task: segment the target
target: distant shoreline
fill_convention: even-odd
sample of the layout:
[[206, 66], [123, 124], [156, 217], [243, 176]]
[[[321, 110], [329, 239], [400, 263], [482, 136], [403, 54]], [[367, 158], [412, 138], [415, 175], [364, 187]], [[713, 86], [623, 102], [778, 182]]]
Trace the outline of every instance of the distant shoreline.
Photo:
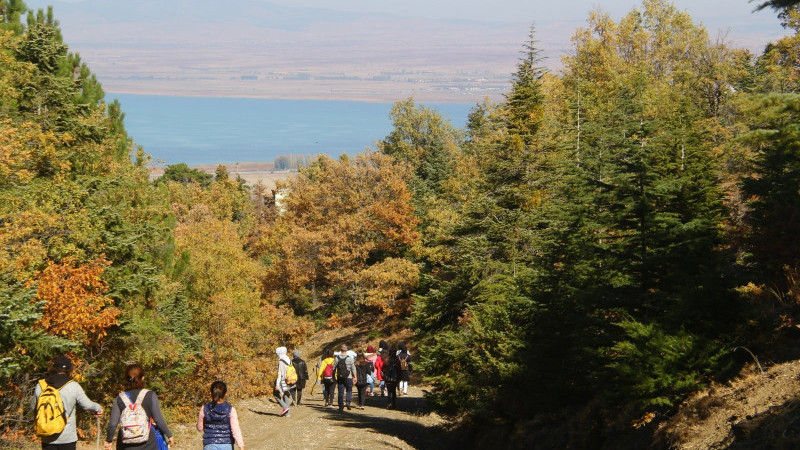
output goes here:
[[492, 101], [499, 101], [496, 95], [489, 95], [476, 99], [476, 97], [460, 98], [444, 95], [440, 96], [424, 94], [414, 94], [398, 97], [387, 95], [372, 95], [343, 97], [319, 95], [312, 93], [301, 95], [275, 95], [271, 94], [259, 95], [254, 95], [231, 93], [221, 93], [172, 91], [150, 90], [145, 91], [122, 89], [116, 89], [112, 91], [106, 91], [106, 99], [115, 95], [129, 95], [192, 98], [234, 98], [267, 100], [330, 101], [376, 103], [395, 103], [412, 97], [417, 103], [476, 104], [482, 102], [484, 98], [488, 98]]
[[[299, 173], [297, 170], [276, 170], [273, 162], [267, 162], [249, 161], [251, 162], [227, 163], [194, 165], [189, 167], [211, 174], [214, 174], [218, 166], [222, 165], [226, 167], [230, 176], [235, 178], [237, 175], [245, 181], [245, 184], [251, 187], [261, 182], [267, 190], [274, 190], [277, 182], [288, 179], [295, 176]], [[163, 175], [166, 165], [160, 165], [150, 164], [148, 168], [151, 181]]]

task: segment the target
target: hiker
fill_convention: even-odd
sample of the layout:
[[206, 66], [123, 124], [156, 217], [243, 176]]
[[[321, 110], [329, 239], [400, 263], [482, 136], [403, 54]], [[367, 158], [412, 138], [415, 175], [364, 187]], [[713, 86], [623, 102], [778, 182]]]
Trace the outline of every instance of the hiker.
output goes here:
[[387, 409], [394, 409], [396, 406], [396, 389], [400, 370], [399, 365], [399, 360], [394, 350], [394, 349], [383, 350], [381, 357], [383, 359], [382, 376], [385, 382], [388, 393]]
[[143, 368], [138, 363], [126, 367], [125, 376], [127, 388], [117, 396], [112, 406], [110, 418], [107, 429], [107, 434], [104, 446], [105, 450], [110, 450], [118, 424], [122, 424], [117, 437], [117, 449], [146, 450], [158, 450], [157, 436], [150, 424], [155, 420], [155, 425], [162, 434], [168, 437], [169, 445], [174, 445], [174, 438], [163, 417], [158, 399], [155, 393], [144, 388], [144, 381], [145, 377]]
[[374, 365], [375, 369], [375, 377], [379, 384], [380, 394], [382, 398], [385, 394], [385, 383], [382, 372], [384, 361], [382, 357], [383, 352], [386, 351], [379, 348], [379, 351], [376, 357]]
[[400, 369], [399, 378], [398, 394], [405, 396], [408, 394], [408, 383], [410, 380], [410, 374], [412, 369], [411, 364], [411, 356], [403, 342], [398, 345], [399, 350], [397, 354]]
[[292, 359], [292, 363], [296, 369], [298, 377], [294, 388], [291, 392], [293, 401], [297, 406], [301, 405], [303, 390], [306, 386], [306, 382], [309, 378], [306, 362], [301, 357], [301, 353], [299, 349], [295, 349], [293, 353], [294, 358]]
[[357, 356], [354, 363], [355, 371], [355, 380], [358, 398], [358, 409], [363, 410], [366, 396], [366, 390], [369, 380], [372, 376], [373, 367], [372, 363], [367, 360], [363, 352], [358, 352]]
[[[352, 390], [354, 382], [355, 369], [354, 364], [354, 358], [348, 350], [346, 345], [342, 344], [340, 353], [335, 364], [335, 378], [338, 385], [338, 405], [339, 411], [343, 410], [345, 405], [349, 411], [351, 408]], [[346, 405], [345, 402], [345, 390], [346, 392]]]
[[[100, 405], [91, 401], [86, 395], [82, 388], [71, 376], [73, 364], [69, 357], [61, 355], [54, 358], [47, 376], [43, 379], [39, 380], [35, 388], [31, 406], [36, 409], [36, 432], [41, 438], [42, 450], [75, 450], [78, 439], [76, 425], [76, 406], [80, 406], [83, 410], [93, 411], [97, 417], [101, 416], [103, 411]], [[63, 411], [63, 414], [52, 415], [46, 413], [52, 409]]]
[[334, 366], [335, 364], [334, 353], [332, 349], [328, 348], [323, 351], [322, 360], [320, 363], [320, 368], [318, 372], [318, 381], [322, 383], [323, 385], [324, 406], [328, 406], [333, 404], [334, 390], [335, 381], [334, 376]]
[[211, 384], [210, 391], [212, 399], [200, 408], [198, 417], [197, 430], [203, 432], [203, 450], [233, 450], [234, 441], [241, 450], [245, 448], [236, 410], [231, 404], [225, 401], [227, 386], [223, 381], [216, 381]]
[[368, 345], [366, 350], [365, 357], [369, 362], [373, 368], [371, 375], [367, 381], [367, 383], [369, 386], [369, 391], [368, 396], [375, 396], [374, 390], [375, 380], [377, 379], [376, 374], [377, 370], [376, 361], [379, 359], [377, 354], [372, 346]]
[[287, 355], [287, 347], [276, 347], [276, 353], [278, 357], [278, 375], [276, 379], [274, 395], [278, 402], [283, 408], [279, 416], [290, 417], [289, 409], [291, 398], [290, 391], [294, 386], [290, 387], [286, 382], [286, 375], [287, 367], [291, 365], [291, 361]]

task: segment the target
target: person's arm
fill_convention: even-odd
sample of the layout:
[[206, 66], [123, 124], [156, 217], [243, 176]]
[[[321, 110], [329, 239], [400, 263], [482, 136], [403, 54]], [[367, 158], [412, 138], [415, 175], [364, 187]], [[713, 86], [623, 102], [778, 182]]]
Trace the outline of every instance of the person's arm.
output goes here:
[[285, 368], [283, 364], [283, 360], [279, 358], [278, 363], [278, 375], [276, 379], [275, 386], [275, 390], [280, 390], [281, 385], [281, 381], [285, 378]]
[[107, 448], [110, 448], [111, 443], [113, 442], [114, 436], [116, 432], [117, 426], [120, 419], [122, 409], [119, 404], [121, 401], [117, 396], [112, 405], [110, 419], [107, 428], [107, 433], [106, 440]]
[[159, 401], [155, 392], [150, 391], [149, 395], [150, 399], [150, 403], [152, 415], [151, 416], [162, 433], [170, 439], [171, 445], [173, 440], [173, 436], [167, 425], [160, 409]]
[[82, 388], [79, 384], [75, 383], [77, 391], [76, 398], [76, 402], [81, 408], [85, 410], [92, 411], [98, 416], [102, 414], [103, 410], [101, 406], [96, 403], [91, 401], [87, 396]]
[[235, 408], [232, 407], [230, 414], [230, 422], [232, 434], [234, 439], [236, 443], [240, 449], [244, 449], [245, 447], [242, 434], [239, 423], [238, 419], [238, 415]]
[[33, 398], [32, 396], [30, 404], [32, 410], [35, 410], [38, 401], [38, 397], [39, 397], [42, 391], [41, 387], [38, 381], [36, 382]]
[[205, 407], [201, 405], [198, 416], [198, 421], [196, 427], [198, 431], [204, 431], [204, 411]]

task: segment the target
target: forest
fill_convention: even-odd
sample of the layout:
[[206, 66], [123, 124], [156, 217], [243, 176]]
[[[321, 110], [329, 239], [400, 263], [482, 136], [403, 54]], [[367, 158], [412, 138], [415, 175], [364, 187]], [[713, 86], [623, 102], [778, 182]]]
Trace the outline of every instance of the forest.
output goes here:
[[124, 366], [134, 360], [148, 369], [150, 386], [174, 415], [192, 413], [210, 380], [224, 378], [239, 395], [254, 396], [270, 392], [275, 346], [299, 344], [319, 328], [353, 317], [378, 316], [407, 320], [419, 340], [419, 368], [430, 387], [427, 397], [436, 410], [465, 423], [538, 427], [540, 417], [585, 415], [599, 434], [618, 418], [646, 429], [669, 416], [687, 395], [736, 374], [756, 356], [774, 362], [800, 358], [797, 344], [800, 307], [800, 9], [794, 2], [771, 2], [787, 34], [757, 54], [711, 39], [704, 27], [666, 0], [645, 0], [618, 21], [601, 11], [590, 11], [585, 26], [577, 30], [558, 74], [543, 67], [533, 25], [504, 101], [477, 103], [464, 130], [453, 127], [434, 110], [409, 99], [398, 101], [390, 111], [394, 129], [371, 150], [352, 156], [310, 158], [279, 190], [287, 194], [276, 207], [263, 189], [248, 187], [220, 166], [214, 176], [177, 166], [152, 183], [148, 176], [149, 155], [125, 132], [123, 105], [107, 101], [100, 83], [78, 54], [69, 51], [52, 11], [30, 11], [21, 0], [0, 0], [0, 440], [30, 433], [29, 397], [53, 355], [67, 353], [76, 361], [78, 378], [92, 398], [111, 401]]

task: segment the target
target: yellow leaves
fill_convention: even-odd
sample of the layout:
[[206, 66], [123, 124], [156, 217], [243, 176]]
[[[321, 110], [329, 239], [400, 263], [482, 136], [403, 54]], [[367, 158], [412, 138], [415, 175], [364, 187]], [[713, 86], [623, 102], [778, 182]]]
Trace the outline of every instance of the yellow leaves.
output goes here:
[[110, 261], [102, 257], [79, 266], [74, 258], [68, 258], [60, 263], [50, 262], [45, 270], [40, 273], [36, 280], [38, 284], [37, 300], [45, 302], [42, 318], [37, 322], [38, 326], [50, 334], [57, 334], [87, 344], [95, 344], [104, 337], [111, 326], [116, 325], [120, 311], [112, 305], [114, 300], [103, 296], [107, 290], [106, 284], [101, 278]]
[[44, 132], [38, 125], [28, 122], [20, 124], [13, 124], [10, 119], [0, 120], [0, 185], [28, 182], [40, 173], [52, 174], [64, 172], [69, 169], [69, 163], [59, 155], [59, 146], [63, 141], [51, 132]]
[[657, 415], [653, 412], [648, 412], [641, 417], [633, 421], [632, 424], [633, 428], [638, 429], [642, 428], [654, 420]]
[[364, 286], [364, 295], [362, 303], [371, 306], [379, 307], [383, 310], [389, 310], [394, 306], [395, 300], [404, 297], [409, 297], [412, 289], [418, 284], [419, 270], [418, 266], [407, 259], [399, 258], [387, 258], [386, 260], [368, 267], [356, 275], [357, 284]]

